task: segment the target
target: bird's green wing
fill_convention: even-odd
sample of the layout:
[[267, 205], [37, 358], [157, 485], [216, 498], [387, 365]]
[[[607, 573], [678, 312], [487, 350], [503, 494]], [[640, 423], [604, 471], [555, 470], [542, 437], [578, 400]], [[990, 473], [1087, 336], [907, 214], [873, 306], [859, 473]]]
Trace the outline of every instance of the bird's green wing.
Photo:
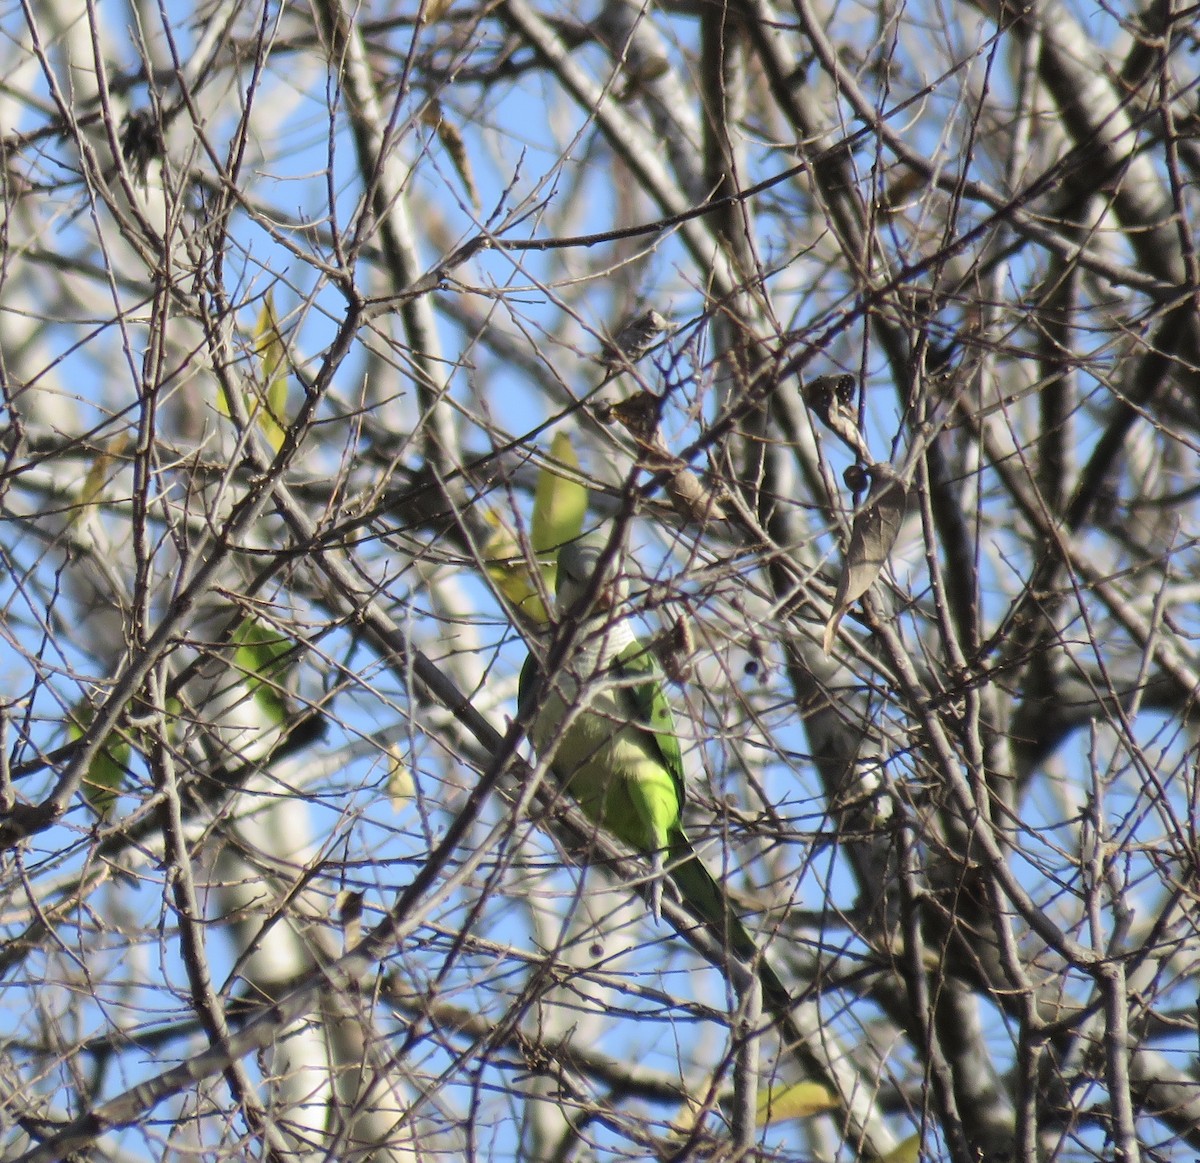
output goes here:
[[540, 669], [532, 650], [527, 656], [519, 676], [518, 697], [518, 714], [524, 713], [525, 708], [533, 693]]
[[[790, 1009], [789, 995], [734, 912], [727, 895], [697, 855], [681, 826], [677, 825], [672, 831], [668, 856], [670, 874], [686, 907], [721, 940], [722, 944], [742, 962], [758, 965], [768, 1009]], [[672, 713], [661, 682], [661, 671], [645, 643], [634, 642], [616, 659], [623, 679], [645, 676], [645, 682], [629, 682], [625, 689], [635, 718], [654, 734], [664, 764], [676, 785], [682, 810], [684, 794], [684, 778], [681, 751]]]
[[648, 645], [636, 639], [620, 652], [615, 661], [616, 676], [621, 682], [622, 697], [630, 709], [630, 721], [639, 724], [653, 734], [661, 759], [675, 786], [681, 811], [684, 800], [684, 773], [680, 746], [672, 712], [662, 684], [662, 672]]

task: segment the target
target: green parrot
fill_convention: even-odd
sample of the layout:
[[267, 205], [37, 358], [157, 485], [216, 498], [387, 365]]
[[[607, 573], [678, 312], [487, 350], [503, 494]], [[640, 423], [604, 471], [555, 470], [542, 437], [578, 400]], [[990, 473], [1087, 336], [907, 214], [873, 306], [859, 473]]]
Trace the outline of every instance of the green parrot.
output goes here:
[[[739, 962], [754, 965], [763, 989], [763, 1003], [793, 1043], [801, 1039], [791, 1019], [791, 997], [733, 911], [726, 895], [697, 856], [681, 825], [685, 786], [680, 746], [658, 662], [616, 609], [627, 597], [627, 586], [617, 577], [600, 584], [590, 609], [581, 612], [577, 606], [592, 589], [605, 542], [590, 537], [562, 547], [558, 561], [556, 605], [559, 618], [571, 613], [582, 616], [571, 655], [543, 693], [529, 732], [537, 755], [550, 758], [552, 772], [590, 819], [651, 860], [655, 875], [651, 891], [651, 907], [658, 917], [664, 871], [671, 877], [685, 906]], [[519, 702], [523, 709], [536, 692], [541, 667], [531, 652], [520, 675]]]

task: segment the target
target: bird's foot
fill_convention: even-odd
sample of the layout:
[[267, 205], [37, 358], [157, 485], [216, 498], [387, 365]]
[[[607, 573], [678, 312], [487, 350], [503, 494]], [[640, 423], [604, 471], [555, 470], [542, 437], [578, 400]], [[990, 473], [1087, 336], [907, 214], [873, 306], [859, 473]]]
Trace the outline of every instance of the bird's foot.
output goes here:
[[654, 853], [651, 859], [650, 906], [655, 921], [661, 922], [661, 908], [665, 881], [664, 868], [664, 853], [660, 850]]

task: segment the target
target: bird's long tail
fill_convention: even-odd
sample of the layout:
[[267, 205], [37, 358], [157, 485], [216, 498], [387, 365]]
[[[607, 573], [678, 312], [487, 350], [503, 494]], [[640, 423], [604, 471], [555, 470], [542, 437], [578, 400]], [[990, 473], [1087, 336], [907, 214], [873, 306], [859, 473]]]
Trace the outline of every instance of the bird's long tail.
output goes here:
[[737, 960], [753, 970], [761, 984], [764, 1005], [778, 1024], [785, 1041], [798, 1042], [801, 1037], [793, 1021], [791, 995], [734, 912], [727, 895], [696, 854], [690, 842], [681, 831], [672, 835], [668, 856], [670, 874], [681, 895], [684, 905]]

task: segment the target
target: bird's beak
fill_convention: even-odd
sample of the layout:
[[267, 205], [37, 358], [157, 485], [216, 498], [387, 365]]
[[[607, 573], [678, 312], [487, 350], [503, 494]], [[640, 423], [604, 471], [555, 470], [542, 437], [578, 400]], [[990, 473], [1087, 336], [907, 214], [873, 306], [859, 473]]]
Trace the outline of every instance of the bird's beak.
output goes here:
[[614, 581], [601, 586], [597, 594], [593, 608], [598, 611], [610, 611], [620, 603], [620, 586]]

